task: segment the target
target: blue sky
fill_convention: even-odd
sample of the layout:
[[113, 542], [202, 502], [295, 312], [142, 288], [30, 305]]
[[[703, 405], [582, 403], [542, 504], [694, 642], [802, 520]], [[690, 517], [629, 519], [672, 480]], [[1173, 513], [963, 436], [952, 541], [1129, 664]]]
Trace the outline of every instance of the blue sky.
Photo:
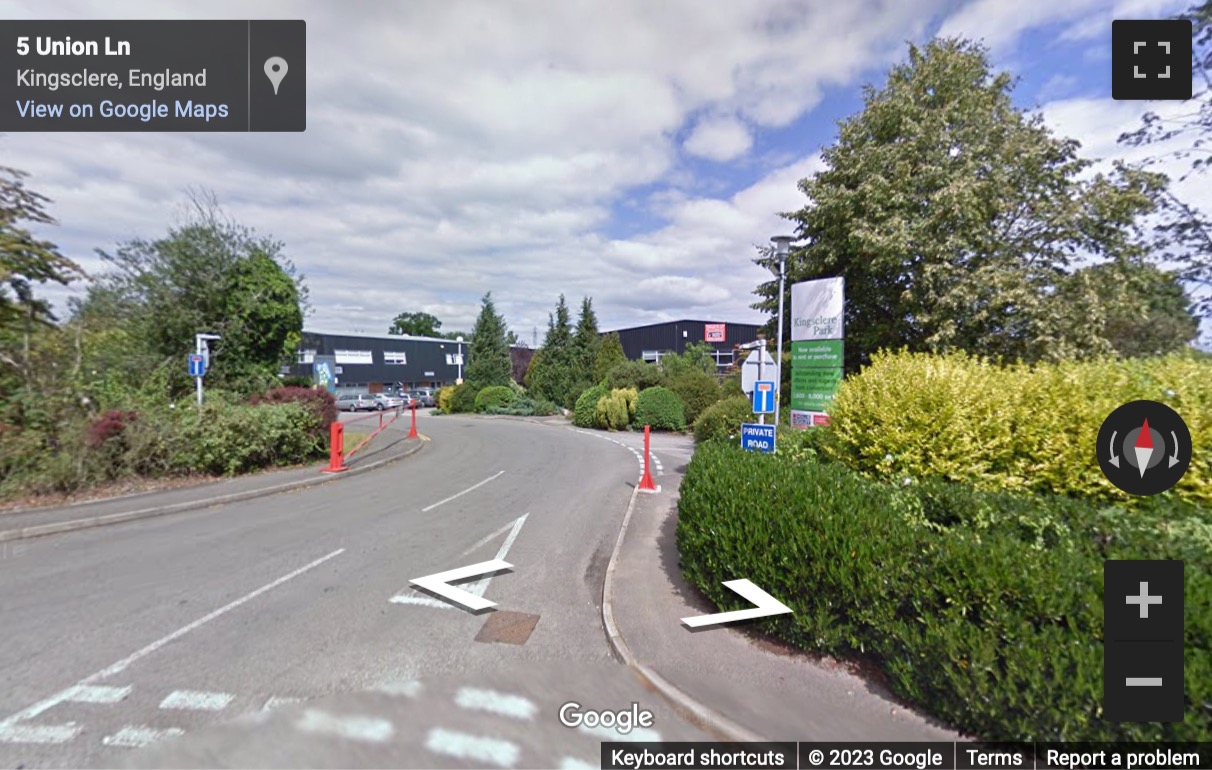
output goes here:
[[[662, 1], [565, 2], [468, 0], [363, 2], [216, 2], [202, 7], [178, 2], [64, 2], [54, 6], [58, 18], [305, 18], [308, 23], [309, 123], [304, 134], [11, 134], [0, 137], [6, 162], [32, 173], [31, 186], [51, 197], [60, 226], [45, 232], [89, 270], [101, 267], [92, 252], [133, 237], [156, 237], [180, 216], [188, 188], [210, 188], [233, 217], [286, 243], [287, 253], [310, 279], [314, 330], [382, 332], [400, 310], [432, 312], [450, 329], [470, 327], [483, 292], [491, 290], [508, 322], [527, 341], [563, 291], [574, 305], [591, 294], [604, 328], [688, 317], [758, 323], [752, 290], [767, 274], [751, 263], [754, 245], [788, 229], [776, 214], [803, 204], [795, 183], [818, 168], [817, 152], [835, 137], [836, 121], [861, 109], [861, 85], [881, 83], [888, 66], [904, 58], [906, 40], [922, 42], [939, 33], [981, 39], [991, 48], [995, 64], [1022, 77], [1015, 97], [1021, 106], [1040, 109], [1056, 131], [1081, 140], [1092, 157], [1139, 159], [1143, 155], [1114, 143], [1148, 108], [1174, 105], [1116, 102], [1110, 99], [1110, 30], [1114, 18], [1163, 18], [1185, 8], [1185, 3], [1133, 0], [852, 0]], [[46, 18], [44, 3], [0, 2], [5, 18]], [[1206, 178], [1182, 187], [1183, 195], [1212, 211]]]

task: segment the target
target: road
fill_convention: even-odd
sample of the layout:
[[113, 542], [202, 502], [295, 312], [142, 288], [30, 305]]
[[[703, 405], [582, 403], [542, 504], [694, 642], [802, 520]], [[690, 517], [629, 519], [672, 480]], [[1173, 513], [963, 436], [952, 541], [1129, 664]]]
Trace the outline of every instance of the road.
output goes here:
[[[594, 704], [592, 691], [579, 696], [588, 707], [619, 709], [637, 699], [660, 715], [659, 736], [672, 740], [710, 739], [642, 688], [613, 656], [601, 623], [600, 603], [604, 572], [638, 475], [636, 457], [619, 446], [569, 429], [513, 420], [447, 416], [425, 419], [422, 432], [432, 439], [420, 453], [379, 470], [298, 491], [164, 517], [29, 540], [17, 556], [0, 559], [0, 627], [0, 767], [85, 767], [128, 763], [132, 750], [230, 718], [331, 695], [368, 688], [415, 695], [418, 681], [451, 680], [442, 704], [419, 709], [434, 723], [459, 710], [458, 699], [523, 697], [488, 685], [538, 691], [558, 680], [570, 691], [582, 686], [617, 702]], [[460, 610], [409, 588], [411, 579], [495, 558], [506, 559], [515, 569], [469, 585], [499, 606], [483, 615]], [[560, 724], [547, 703], [527, 730], [529, 745], [549, 753], [520, 760], [523, 766], [597, 766], [596, 739]], [[432, 746], [417, 766], [480, 765], [473, 734]], [[584, 672], [581, 679], [550, 673], [570, 669]], [[465, 687], [481, 695], [460, 696]]]

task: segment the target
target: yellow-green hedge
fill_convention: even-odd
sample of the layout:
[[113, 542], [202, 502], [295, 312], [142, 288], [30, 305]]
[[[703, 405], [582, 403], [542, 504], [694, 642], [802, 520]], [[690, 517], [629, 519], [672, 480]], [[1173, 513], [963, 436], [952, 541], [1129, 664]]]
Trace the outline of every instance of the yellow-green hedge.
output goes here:
[[1173, 493], [1198, 504], [1212, 504], [1212, 360], [1182, 355], [1126, 361], [1069, 362], [1051, 365], [1003, 367], [962, 354], [945, 355], [886, 353], [873, 356], [871, 365], [843, 383], [831, 407], [832, 424], [821, 446], [826, 455], [870, 475], [891, 478], [937, 477], [990, 489], [1052, 492], [1108, 500], [1126, 501], [1129, 497], [1110, 484], [1099, 470], [1094, 443], [1103, 420], [1120, 404], [1139, 399], [1157, 400], [1177, 410], [1192, 431], [1193, 462]]

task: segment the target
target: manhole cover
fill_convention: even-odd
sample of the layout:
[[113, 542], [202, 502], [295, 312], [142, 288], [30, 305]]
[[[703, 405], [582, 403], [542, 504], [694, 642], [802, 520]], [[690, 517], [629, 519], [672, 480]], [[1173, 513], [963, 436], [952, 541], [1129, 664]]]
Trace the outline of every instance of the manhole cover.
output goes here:
[[521, 645], [526, 642], [539, 621], [539, 615], [508, 611], [497, 611], [490, 616], [475, 638], [475, 641], [504, 643]]

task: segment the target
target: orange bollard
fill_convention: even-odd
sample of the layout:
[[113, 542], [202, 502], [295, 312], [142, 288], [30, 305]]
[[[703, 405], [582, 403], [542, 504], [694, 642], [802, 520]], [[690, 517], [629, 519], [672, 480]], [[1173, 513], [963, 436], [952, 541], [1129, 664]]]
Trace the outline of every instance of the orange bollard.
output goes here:
[[411, 405], [411, 427], [407, 438], [419, 438], [419, 435], [417, 431], [416, 414], [417, 414], [415, 400]]
[[651, 491], [656, 491], [657, 489], [650, 470], [650, 426], [645, 425], [644, 446], [644, 464], [643, 475], [638, 487], [640, 490]]
[[344, 463], [343, 431], [344, 425], [339, 421], [334, 421], [330, 427], [330, 462], [328, 467], [321, 472], [326, 473], [336, 473], [348, 470]]

